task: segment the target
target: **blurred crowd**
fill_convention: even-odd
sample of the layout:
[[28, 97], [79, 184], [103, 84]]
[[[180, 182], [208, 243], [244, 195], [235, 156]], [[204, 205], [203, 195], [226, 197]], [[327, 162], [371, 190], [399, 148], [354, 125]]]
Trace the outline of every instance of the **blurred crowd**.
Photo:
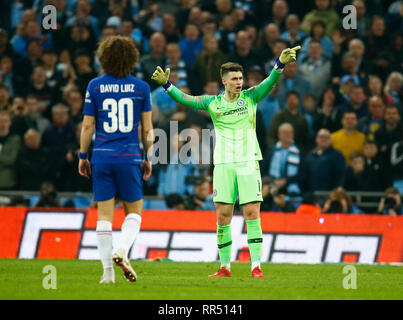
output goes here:
[[[259, 103], [256, 119], [256, 131], [264, 159], [260, 163], [263, 180], [263, 210], [294, 212], [299, 203], [316, 206], [312, 192], [334, 190], [322, 207], [322, 211], [385, 213], [393, 206], [395, 214], [401, 214], [400, 195], [403, 189], [403, 1], [389, 0], [303, 0], [263, 0], [257, 1], [239, 0], [10, 0], [0, 2], [0, 190], [41, 190], [41, 186], [51, 184], [55, 191], [91, 191], [91, 183], [77, 174], [79, 139], [81, 128], [83, 100], [88, 82], [102, 73], [95, 51], [99, 41], [109, 36], [119, 34], [132, 38], [141, 52], [141, 60], [132, 74], [150, 83], [152, 88], [153, 125], [169, 133], [170, 121], [178, 121], [179, 134], [169, 135], [170, 143], [182, 147], [187, 141], [181, 135], [182, 129], [191, 128], [200, 131], [213, 128], [208, 114], [187, 109], [176, 103], [150, 79], [157, 65], [171, 69], [170, 81], [182, 90], [193, 95], [218, 95], [222, 89], [219, 71], [220, 64], [230, 61], [243, 65], [245, 89], [257, 85], [270, 73], [281, 50], [301, 44], [296, 63], [287, 65], [279, 82], [268, 96]], [[211, 209], [211, 188], [212, 165], [201, 164], [197, 155], [190, 164], [154, 165], [152, 178], [145, 185], [145, 195], [164, 195], [170, 208]], [[356, 208], [347, 195], [349, 191], [385, 191], [385, 197], [377, 208]], [[42, 8], [49, 3], [57, 8], [57, 30], [44, 30]], [[343, 28], [343, 9], [347, 4], [356, 8], [356, 29]], [[202, 140], [200, 134], [199, 149], [201, 155], [212, 150], [210, 143]]]

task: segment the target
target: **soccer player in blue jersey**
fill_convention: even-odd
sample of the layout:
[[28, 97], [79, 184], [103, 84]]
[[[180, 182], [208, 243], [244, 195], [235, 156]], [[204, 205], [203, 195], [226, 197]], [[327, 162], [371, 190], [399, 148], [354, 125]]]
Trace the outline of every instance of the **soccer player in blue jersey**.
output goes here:
[[[130, 75], [139, 59], [139, 53], [131, 39], [120, 36], [111, 36], [101, 42], [97, 52], [101, 66], [105, 74], [90, 81], [85, 97], [84, 116], [80, 141], [79, 165], [78, 170], [81, 175], [88, 178], [92, 175], [94, 198], [98, 207], [98, 218], [96, 230], [98, 250], [104, 271], [100, 283], [114, 283], [115, 278], [113, 267], [113, 262], [122, 269], [125, 277], [130, 281], [136, 281], [137, 276], [128, 259], [128, 253], [135, 240], [140, 228], [143, 202], [142, 179], [147, 181], [150, 177], [152, 168], [150, 160], [143, 160], [139, 143], [139, 127], [141, 123], [142, 139], [145, 153], [151, 155], [153, 140], [150, 98], [150, 88], [147, 83]], [[114, 254], [112, 252], [112, 223], [116, 197], [122, 200], [126, 217], [122, 225], [120, 242]], [[88, 159], [88, 149], [95, 131], [95, 140], [92, 155], [91, 164]]]

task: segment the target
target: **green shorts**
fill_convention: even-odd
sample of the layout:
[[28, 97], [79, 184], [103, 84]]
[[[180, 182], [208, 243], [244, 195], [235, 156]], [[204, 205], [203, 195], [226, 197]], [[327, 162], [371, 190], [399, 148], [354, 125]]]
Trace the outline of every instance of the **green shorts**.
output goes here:
[[258, 161], [245, 161], [247, 162], [224, 163], [215, 165], [213, 175], [213, 184], [214, 194], [213, 201], [218, 202], [234, 204], [239, 192], [239, 201], [240, 205], [252, 202], [263, 202], [262, 193], [262, 186], [260, 170]]

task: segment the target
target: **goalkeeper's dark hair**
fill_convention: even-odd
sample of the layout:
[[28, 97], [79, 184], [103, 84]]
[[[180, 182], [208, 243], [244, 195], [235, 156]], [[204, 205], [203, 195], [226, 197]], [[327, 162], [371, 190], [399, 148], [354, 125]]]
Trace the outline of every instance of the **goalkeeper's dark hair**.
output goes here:
[[240, 64], [232, 62], [228, 62], [221, 65], [220, 72], [221, 78], [225, 76], [227, 73], [232, 72], [239, 72], [239, 71], [243, 73], [244, 72], [243, 68]]
[[101, 66], [105, 73], [112, 75], [118, 78], [122, 78], [128, 76], [134, 69], [136, 65], [139, 60], [140, 56], [139, 52], [135, 45], [134, 41], [130, 37], [116, 36], [110, 36], [100, 42], [97, 52]]

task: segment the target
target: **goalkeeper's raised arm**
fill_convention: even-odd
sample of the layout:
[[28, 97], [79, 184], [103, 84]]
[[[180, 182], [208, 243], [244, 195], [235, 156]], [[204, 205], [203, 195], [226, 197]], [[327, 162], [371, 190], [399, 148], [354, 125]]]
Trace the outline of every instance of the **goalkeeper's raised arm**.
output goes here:
[[[204, 110], [207, 109], [208, 104], [213, 98], [213, 96], [206, 95], [198, 96], [192, 96], [184, 93], [169, 82], [170, 69], [168, 68], [164, 71], [159, 65], [153, 74], [152, 79], [164, 87], [167, 92], [176, 102], [193, 109], [200, 109]], [[256, 103], [262, 100], [268, 94], [278, 81], [285, 65], [296, 60], [296, 51], [300, 50], [302, 46], [295, 46], [297, 47], [284, 49], [277, 60], [275, 66], [270, 75], [257, 86], [250, 88], [251, 96]]]
[[152, 78], [155, 81], [160, 85], [162, 85], [170, 96], [178, 103], [189, 108], [203, 110], [207, 109], [208, 104], [207, 102], [212, 100], [213, 96], [206, 95], [200, 96], [192, 96], [185, 93], [170, 83], [168, 79], [169, 79], [170, 70], [168, 67], [165, 72], [163, 70], [159, 65], [154, 72]]
[[296, 51], [300, 50], [302, 46], [295, 46], [297, 47], [284, 49], [277, 60], [274, 68], [268, 77], [265, 79], [257, 86], [250, 88], [252, 95], [253, 99], [258, 102], [265, 98], [276, 84], [279, 79], [284, 68], [286, 64], [296, 61]]

